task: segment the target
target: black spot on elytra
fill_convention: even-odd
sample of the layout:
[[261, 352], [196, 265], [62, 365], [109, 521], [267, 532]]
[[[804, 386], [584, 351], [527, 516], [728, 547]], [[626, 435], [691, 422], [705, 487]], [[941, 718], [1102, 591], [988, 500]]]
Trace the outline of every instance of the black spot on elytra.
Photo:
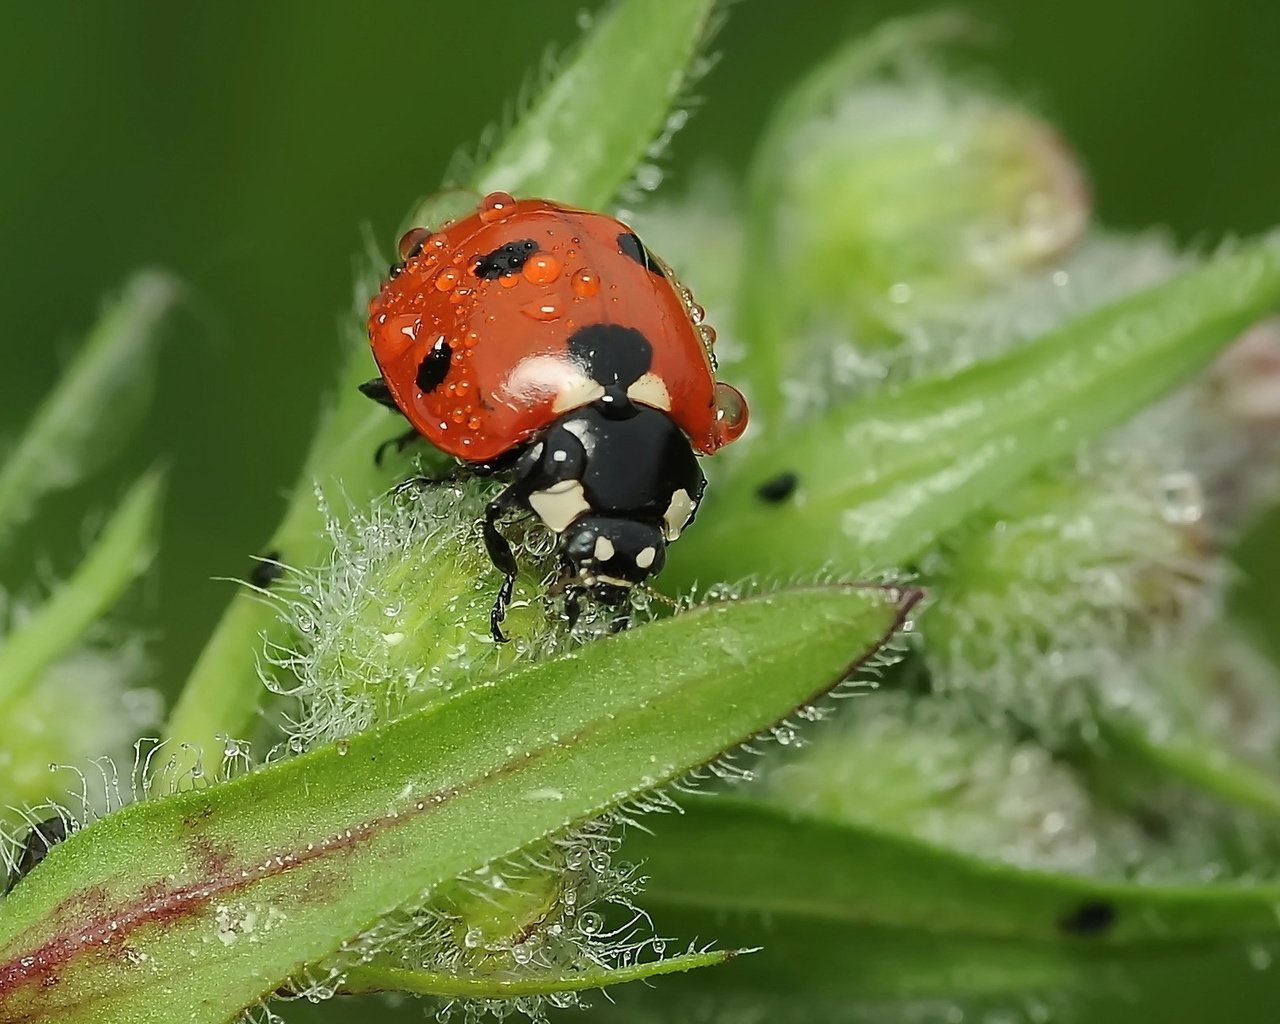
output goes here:
[[273, 549], [258, 557], [249, 576], [249, 583], [261, 589], [267, 589], [284, 574], [284, 567], [280, 560], [281, 556], [279, 550]]
[[518, 271], [533, 253], [537, 251], [537, 244], [532, 238], [507, 243], [478, 259], [473, 271], [481, 279], [495, 279], [506, 274]]
[[760, 484], [756, 489], [756, 495], [762, 501], [773, 504], [781, 503], [794, 494], [798, 484], [798, 477], [794, 472], [785, 471]]
[[637, 235], [631, 232], [625, 232], [618, 235], [617, 243], [621, 252], [657, 276], [665, 278], [665, 274], [661, 266], [652, 257]]
[[584, 368], [588, 376], [606, 388], [616, 387], [624, 391], [651, 368], [653, 351], [651, 344], [640, 330], [611, 324], [596, 324], [579, 329], [568, 340], [567, 349], [575, 361]]
[[60, 816], [55, 816], [37, 823], [30, 828], [24, 838], [22, 846], [6, 884], [4, 891], [8, 892], [42, 862], [53, 847], [67, 838], [70, 830], [69, 824]]
[[1104, 900], [1090, 900], [1082, 903], [1062, 917], [1059, 922], [1060, 929], [1069, 934], [1081, 936], [1098, 936], [1110, 930], [1115, 924], [1117, 913], [1114, 904]]
[[416, 377], [417, 386], [425, 393], [431, 393], [444, 381], [451, 364], [452, 348], [444, 338], [440, 338], [423, 359], [419, 365]]

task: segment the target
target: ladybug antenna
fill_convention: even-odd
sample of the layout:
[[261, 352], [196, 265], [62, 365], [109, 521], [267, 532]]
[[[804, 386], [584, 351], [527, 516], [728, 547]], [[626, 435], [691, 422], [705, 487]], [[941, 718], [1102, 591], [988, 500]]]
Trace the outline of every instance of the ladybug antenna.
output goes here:
[[657, 590], [650, 585], [644, 583], [643, 589], [650, 598], [668, 606], [674, 611], [680, 611], [682, 606], [680, 601], [662, 592]]

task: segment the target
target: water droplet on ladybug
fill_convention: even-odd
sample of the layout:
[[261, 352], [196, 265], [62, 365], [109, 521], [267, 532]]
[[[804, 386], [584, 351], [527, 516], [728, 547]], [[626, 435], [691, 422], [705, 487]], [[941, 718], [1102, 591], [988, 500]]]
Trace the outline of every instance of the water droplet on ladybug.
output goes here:
[[381, 326], [379, 334], [380, 344], [386, 345], [390, 358], [399, 358], [416, 342], [422, 327], [421, 317], [415, 314], [407, 314], [388, 318]]
[[745, 431], [748, 421], [748, 407], [744, 396], [735, 387], [723, 382], [716, 382], [714, 394], [716, 411], [716, 429], [718, 438], [721, 444], [727, 444], [737, 439]]
[[429, 229], [422, 227], [416, 227], [409, 230], [402, 235], [398, 242], [397, 250], [401, 261], [406, 261], [419, 255], [432, 233]]
[[559, 319], [561, 312], [560, 307], [552, 302], [537, 302], [522, 307], [522, 312], [531, 318], [540, 322], [551, 322]]
[[548, 253], [536, 253], [525, 261], [522, 272], [525, 279], [534, 284], [548, 284], [553, 282], [561, 275], [561, 262], [554, 256]]
[[515, 287], [518, 283], [520, 279], [518, 275], [511, 273], [499, 276], [498, 281], [501, 286], [508, 289]]
[[717, 338], [717, 333], [714, 328], [707, 324], [700, 324], [697, 329], [700, 337], [705, 348], [709, 350], [714, 346]]
[[575, 271], [570, 280], [571, 288], [575, 295], [585, 298], [591, 297], [597, 294], [600, 288], [600, 279], [594, 270], [583, 268]]
[[474, 289], [462, 287], [463, 288], [456, 288], [452, 293], [449, 298], [450, 303], [455, 305], [460, 304], [465, 301], [473, 295]]
[[688, 310], [691, 318], [694, 324], [698, 325], [702, 324], [705, 319], [705, 309], [695, 302], [690, 302], [688, 306]]
[[491, 223], [501, 220], [510, 214], [514, 208], [515, 200], [510, 194], [499, 191], [487, 194], [482, 200], [478, 208], [478, 213], [481, 221], [485, 223]]
[[459, 282], [461, 276], [458, 270], [452, 267], [446, 267], [437, 274], [435, 280], [435, 286], [439, 291], [444, 292], [449, 291], [455, 288]]

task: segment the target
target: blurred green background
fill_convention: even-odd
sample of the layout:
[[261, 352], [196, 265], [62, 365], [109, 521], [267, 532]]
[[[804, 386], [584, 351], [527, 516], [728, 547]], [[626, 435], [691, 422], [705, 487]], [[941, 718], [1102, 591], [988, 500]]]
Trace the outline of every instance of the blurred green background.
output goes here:
[[[157, 265], [177, 271], [193, 291], [164, 352], [158, 394], [142, 437], [77, 492], [48, 501], [2, 578], [43, 580], [72, 566], [85, 534], [85, 508], [106, 509], [136, 472], [159, 457], [170, 465], [171, 482], [161, 563], [128, 613], [153, 639], [157, 685], [173, 692], [234, 585], [215, 578], [241, 575], [275, 520], [340, 357], [337, 320], [351, 305], [352, 255], [362, 247], [363, 224], [389, 253], [397, 222], [416, 197], [433, 190], [450, 156], [496, 119], [547, 49], [572, 42], [582, 3], [489, 5], [395, 2], [342, 5], [285, 0], [194, 5], [125, 0], [99, 5], [8, 5], [0, 45], [0, 233], [9, 247], [0, 280], [5, 373], [0, 373], [0, 438], [13, 437], [52, 382], [102, 301], [135, 267]], [[1280, 223], [1280, 59], [1280, 6], [1249, 0], [1078, 0], [1072, 5], [975, 0], [967, 7], [991, 28], [988, 45], [972, 58], [977, 74], [1002, 82], [1056, 120], [1090, 167], [1102, 220], [1114, 226], [1168, 225], [1184, 242], [1203, 244]], [[721, 62], [699, 90], [705, 102], [672, 153], [667, 181], [677, 185], [700, 159], [742, 167], [775, 96], [842, 37], [887, 16], [932, 6], [918, 3], [742, 0], [718, 40]]]

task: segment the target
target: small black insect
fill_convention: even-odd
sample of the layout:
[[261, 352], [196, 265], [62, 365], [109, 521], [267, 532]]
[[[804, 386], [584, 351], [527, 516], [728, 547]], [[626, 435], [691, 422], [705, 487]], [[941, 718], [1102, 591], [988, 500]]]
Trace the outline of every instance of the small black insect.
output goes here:
[[761, 483], [756, 489], [756, 494], [759, 499], [770, 504], [781, 503], [794, 494], [798, 484], [798, 477], [794, 472], [785, 471]]
[[284, 567], [280, 560], [282, 555], [278, 549], [272, 549], [257, 558], [249, 576], [249, 581], [252, 585], [261, 589], [267, 589], [284, 574]]
[[7, 894], [44, 860], [50, 850], [59, 843], [65, 840], [73, 829], [73, 825], [60, 816], [54, 816], [31, 826], [24, 838], [20, 853], [11, 870], [3, 893]]
[[1106, 900], [1090, 900], [1082, 903], [1062, 917], [1059, 922], [1060, 929], [1069, 934], [1083, 936], [1095, 936], [1103, 934], [1114, 926], [1117, 916], [1115, 905]]

